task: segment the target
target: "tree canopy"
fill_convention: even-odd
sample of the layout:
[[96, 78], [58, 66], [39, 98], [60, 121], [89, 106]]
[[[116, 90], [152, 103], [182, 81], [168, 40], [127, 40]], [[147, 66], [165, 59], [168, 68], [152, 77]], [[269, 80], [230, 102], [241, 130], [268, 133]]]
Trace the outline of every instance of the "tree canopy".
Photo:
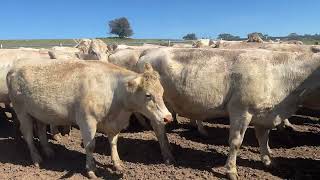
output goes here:
[[182, 38], [185, 40], [196, 40], [197, 38], [195, 33], [190, 33], [186, 35]]
[[121, 38], [129, 37], [133, 35], [133, 30], [132, 30], [129, 22], [127, 18], [126, 17], [123, 17], [119, 18], [109, 21], [110, 34], [114, 34], [119, 36]]

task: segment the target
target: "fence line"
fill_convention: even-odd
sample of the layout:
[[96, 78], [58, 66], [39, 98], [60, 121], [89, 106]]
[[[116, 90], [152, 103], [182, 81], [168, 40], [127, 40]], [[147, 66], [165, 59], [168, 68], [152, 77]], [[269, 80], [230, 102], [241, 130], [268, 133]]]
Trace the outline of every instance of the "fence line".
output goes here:
[[[53, 43], [43, 44], [44, 43], [38, 44], [24, 44], [23, 42], [20, 44], [15, 44], [13, 45], [9, 43], [7, 44], [4, 42], [3, 41], [0, 45], [0, 49], [12, 49], [25, 47], [26, 48], [50, 48], [56, 46], [73, 47], [77, 45], [76, 41], [73, 43], [65, 43], [61, 42], [57, 43]], [[161, 40], [163, 41], [151, 42], [143, 42], [139, 41], [135, 42], [109, 42], [103, 41], [107, 44], [122, 44], [136, 46], [140, 46], [146, 43], [146, 44], [163, 45], [170, 46], [174, 44], [178, 44], [183, 43], [189, 44], [193, 42], [192, 40]]]

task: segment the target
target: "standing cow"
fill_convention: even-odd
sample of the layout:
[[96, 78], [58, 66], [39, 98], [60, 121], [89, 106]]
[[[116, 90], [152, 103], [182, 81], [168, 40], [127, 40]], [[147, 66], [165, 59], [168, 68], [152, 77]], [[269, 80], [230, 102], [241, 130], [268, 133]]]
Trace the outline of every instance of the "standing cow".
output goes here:
[[159, 72], [164, 90], [164, 97], [170, 106], [180, 115], [191, 119], [202, 120], [210, 119], [218, 117], [230, 116], [230, 131], [229, 140], [230, 148], [228, 160], [226, 162], [227, 174], [231, 179], [237, 179], [236, 157], [249, 123], [254, 125], [256, 134], [260, 147], [261, 159], [267, 167], [271, 164], [270, 154], [271, 152], [268, 143], [268, 138], [269, 130], [280, 124], [286, 119], [295, 113], [299, 105], [303, 104], [317, 93], [320, 87], [320, 58], [318, 54], [279, 52], [264, 50], [225, 50], [217, 49], [213, 50], [197, 49], [168, 49], [151, 50], [139, 59], [138, 65], [141, 69], [145, 63], [151, 63], [154, 69]]
[[150, 65], [146, 64], [144, 73], [138, 74], [124, 69], [117, 66], [99, 61], [57, 61], [53, 60], [49, 61], [44, 60], [40, 63], [31, 63], [24, 65], [14, 67], [7, 75], [7, 82], [9, 90], [9, 95], [21, 125], [20, 129], [26, 142], [27, 142], [31, 157], [35, 165], [39, 165], [42, 159], [35, 146], [33, 140], [32, 122], [36, 120], [38, 127], [38, 134], [42, 148], [46, 156], [52, 156], [53, 152], [47, 141], [45, 124], [64, 125], [68, 125], [73, 123], [77, 124], [80, 128], [86, 153], [86, 166], [89, 177], [96, 177], [94, 172], [95, 164], [93, 156], [93, 152], [95, 145], [94, 137], [98, 126], [107, 135], [110, 143], [112, 162], [117, 170], [121, 170], [121, 162], [117, 150], [117, 141], [119, 132], [128, 125], [130, 116], [133, 112], [137, 112], [141, 113], [157, 124], [163, 124], [172, 120], [172, 116], [164, 105], [163, 99], [163, 89], [160, 83], [158, 75]]

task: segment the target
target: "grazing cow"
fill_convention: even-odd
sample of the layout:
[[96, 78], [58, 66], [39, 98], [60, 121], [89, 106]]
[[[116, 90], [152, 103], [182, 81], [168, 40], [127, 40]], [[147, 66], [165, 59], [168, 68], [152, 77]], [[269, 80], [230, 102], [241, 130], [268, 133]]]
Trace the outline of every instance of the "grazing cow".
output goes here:
[[47, 156], [52, 156], [53, 152], [48, 143], [44, 124], [65, 125], [73, 123], [77, 124], [80, 128], [86, 153], [86, 166], [89, 177], [95, 178], [94, 170], [95, 165], [93, 154], [95, 143], [94, 138], [97, 128], [103, 131], [108, 137], [111, 149], [111, 157], [114, 165], [117, 170], [121, 170], [121, 162], [117, 150], [117, 141], [119, 132], [128, 125], [130, 115], [134, 112], [138, 112], [147, 117], [156, 124], [163, 124], [172, 120], [172, 116], [165, 106], [163, 100], [163, 89], [160, 83], [158, 73], [154, 71], [150, 65], [146, 64], [144, 73], [140, 74], [127, 70], [111, 64], [98, 61], [58, 61], [53, 60], [20, 65], [16, 65], [7, 75], [7, 82], [9, 90], [9, 95], [20, 122], [20, 129], [29, 148], [31, 157], [35, 165], [39, 165], [42, 159], [35, 146], [33, 141], [32, 122], [36, 120], [38, 128], [38, 134], [42, 148]]
[[301, 53], [279, 52], [264, 50], [228, 50], [214, 49], [210, 50], [200, 49], [158, 49], [152, 50], [142, 56], [138, 63], [139, 70], [146, 63], [151, 63], [155, 70], [159, 72], [164, 90], [164, 97], [170, 106], [180, 115], [192, 119], [203, 120], [228, 116], [230, 117], [230, 131], [229, 140], [230, 148], [228, 160], [226, 162], [227, 174], [231, 179], [237, 179], [236, 161], [236, 157], [249, 123], [253, 124], [255, 128], [256, 134], [260, 147], [261, 159], [266, 166], [271, 165], [270, 153], [270, 149], [268, 145], [268, 138], [269, 130], [280, 124], [294, 114], [300, 104], [304, 103], [320, 86], [320, 58], [318, 54], [309, 53], [305, 54]]

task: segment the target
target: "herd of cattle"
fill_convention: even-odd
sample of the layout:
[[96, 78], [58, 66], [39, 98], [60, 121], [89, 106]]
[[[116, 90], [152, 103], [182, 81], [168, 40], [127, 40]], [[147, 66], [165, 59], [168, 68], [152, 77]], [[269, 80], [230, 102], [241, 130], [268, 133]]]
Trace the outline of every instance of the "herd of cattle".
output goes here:
[[269, 129], [282, 126], [290, 126], [288, 119], [301, 106], [313, 109], [320, 109], [320, 58], [319, 47], [293, 43], [221, 41], [207, 43], [199, 41], [192, 45], [177, 44], [172, 47], [165, 47], [153, 45], [135, 46], [117, 45], [107, 46], [103, 41], [96, 39], [83, 39], [74, 47], [54, 47], [50, 49], [33, 49], [25, 48], [0, 50], [0, 101], [8, 106], [12, 103], [22, 135], [28, 146], [33, 163], [38, 166], [42, 159], [33, 141], [34, 131], [38, 135], [41, 147], [46, 156], [51, 157], [54, 153], [49, 144], [46, 133], [46, 125], [50, 125], [52, 130], [56, 133], [56, 127], [75, 125], [79, 126], [86, 154], [86, 167], [89, 177], [94, 178], [95, 161], [93, 155], [95, 144], [94, 136], [97, 131], [105, 133], [108, 138], [111, 149], [111, 158], [114, 166], [117, 170], [122, 171], [122, 164], [117, 151], [117, 141], [119, 132], [128, 126], [130, 117], [133, 113], [138, 118], [140, 123], [145, 124], [149, 120], [159, 142], [163, 158], [166, 163], [172, 163], [174, 160], [165, 130], [165, 124], [176, 119], [176, 115], [185, 117], [195, 122], [201, 134], [206, 135], [206, 131], [202, 125], [202, 121], [220, 117], [230, 117], [229, 144], [230, 148], [226, 166], [228, 179], [237, 179], [236, 158], [247, 128], [251, 123], [254, 127], [259, 144], [262, 163], [267, 166], [271, 165], [271, 151], [268, 144]]

